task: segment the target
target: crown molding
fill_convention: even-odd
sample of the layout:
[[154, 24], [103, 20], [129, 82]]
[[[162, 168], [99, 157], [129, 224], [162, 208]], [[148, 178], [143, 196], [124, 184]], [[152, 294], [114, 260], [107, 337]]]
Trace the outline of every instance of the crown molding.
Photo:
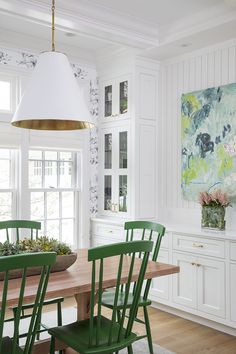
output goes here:
[[[226, 1], [218, 5], [197, 13], [167, 25], [159, 27], [155, 24], [141, 20], [140, 19], [100, 5], [92, 0], [57, 0], [56, 5], [56, 25], [57, 29], [63, 32], [69, 32], [74, 33], [82, 38], [90, 38], [101, 44], [99, 49], [83, 50], [85, 54], [89, 58], [93, 57], [93, 61], [98, 60], [98, 62], [106, 61], [115, 54], [119, 55], [128, 50], [133, 54], [140, 55], [144, 57], [161, 58], [158, 54], [162, 51], [170, 54], [168, 47], [172, 47], [171, 53], [176, 50], [176, 54], [178, 54], [178, 48], [181, 44], [190, 42], [194, 44], [196, 39], [198, 43], [195, 47], [199, 46], [202, 39], [202, 46], [207, 45], [206, 34], [210, 37], [209, 33], [211, 32], [211, 43], [209, 39], [209, 44], [224, 40], [222, 32], [222, 27], [233, 27], [234, 23], [236, 24], [236, 9], [225, 6]], [[46, 27], [51, 27], [51, 0], [0, 0], [0, 13], [4, 14]], [[81, 48], [75, 45], [68, 46], [64, 43], [57, 43], [63, 48], [76, 57], [77, 52], [79, 57]], [[32, 40], [29, 41], [30, 46], [37, 49], [41, 46], [40, 38], [36, 39], [32, 35]], [[15, 33], [13, 37], [15, 42], [17, 41], [17, 36], [20, 37], [20, 33]], [[225, 33], [225, 40], [232, 38], [231, 33], [229, 37]], [[22, 40], [19, 45], [25, 46], [26, 42]], [[222, 33], [218, 39], [217, 31]], [[43, 40], [49, 46], [49, 41]], [[0, 40], [3, 40], [0, 32]]]
[[[107, 43], [127, 45], [139, 48], [144, 48], [148, 45], [158, 45], [158, 29], [146, 24], [136, 20], [129, 16], [122, 17], [113, 11], [106, 11], [97, 5], [81, 1], [77, 1], [71, 0], [68, 7], [68, 2], [58, 0], [56, 12], [56, 27], [63, 31], [68, 31], [99, 39]], [[0, 0], [0, 12], [23, 18], [28, 21], [34, 22], [46, 26], [50, 26], [51, 20], [50, 6], [48, 4], [48, 0], [11, 0], [11, 2], [4, 0]]]
[[178, 21], [174, 22], [171, 27], [163, 26], [160, 30], [160, 39], [159, 46], [166, 44], [176, 41], [182, 38], [185, 38], [198, 33], [211, 29], [215, 28], [222, 25], [230, 22], [236, 19], [236, 10], [226, 9], [222, 3], [220, 5], [213, 7], [210, 12], [202, 11], [192, 15], [191, 18], [187, 17]]

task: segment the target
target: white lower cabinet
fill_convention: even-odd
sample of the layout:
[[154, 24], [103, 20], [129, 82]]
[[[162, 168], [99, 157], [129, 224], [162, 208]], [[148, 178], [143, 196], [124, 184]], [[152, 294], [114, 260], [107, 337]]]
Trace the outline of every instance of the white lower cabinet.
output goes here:
[[[181, 311], [213, 321], [217, 322], [223, 325], [230, 327], [230, 333], [236, 329], [236, 240], [228, 239], [225, 234], [221, 237], [217, 234], [212, 233], [207, 236], [203, 233], [198, 235], [168, 231], [163, 239], [158, 258], [158, 262], [177, 264], [180, 268], [180, 273], [153, 279], [152, 286], [150, 290], [149, 296], [152, 301]], [[124, 241], [125, 237], [123, 225], [101, 222], [94, 220], [92, 222], [92, 245], [97, 246]], [[210, 325], [208, 320], [205, 325]]]
[[179, 253], [173, 253], [173, 263], [177, 264], [180, 268], [180, 273], [173, 277], [173, 301], [189, 308], [195, 309], [204, 313], [224, 318], [225, 316], [225, 262], [213, 260], [198, 256]]
[[[163, 299], [164, 300], [168, 300], [169, 298], [169, 284], [170, 278], [166, 276], [164, 276], [162, 277], [154, 278], [152, 282], [152, 287], [150, 291], [150, 295], [152, 299], [159, 298]], [[164, 263], [169, 263], [169, 254], [168, 250], [161, 249], [159, 252], [158, 259], [159, 262]]]
[[173, 253], [173, 263], [180, 267], [180, 273], [173, 276], [173, 301], [178, 304], [191, 308], [196, 308], [197, 302], [197, 268], [194, 264], [196, 258], [187, 254], [177, 253]]
[[203, 258], [198, 258], [197, 273], [198, 302], [197, 307], [199, 311], [225, 318], [226, 309], [225, 308], [225, 263], [221, 261], [208, 259], [201, 257]]
[[230, 266], [230, 320], [234, 322], [236, 326], [236, 264], [235, 263], [231, 263]]

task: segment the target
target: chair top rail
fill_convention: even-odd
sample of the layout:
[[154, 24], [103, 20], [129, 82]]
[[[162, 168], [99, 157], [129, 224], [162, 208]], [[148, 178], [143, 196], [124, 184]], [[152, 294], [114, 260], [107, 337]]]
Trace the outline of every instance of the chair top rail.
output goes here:
[[0, 224], [0, 229], [4, 229], [19, 228], [33, 229], [40, 230], [41, 228], [41, 223], [36, 221], [28, 220], [9, 220], [5, 221], [1, 221]]
[[152, 230], [162, 235], [162, 237], [165, 233], [165, 227], [161, 224], [149, 221], [127, 221], [129, 222], [125, 222], [124, 227], [125, 230], [139, 229], [143, 229]]

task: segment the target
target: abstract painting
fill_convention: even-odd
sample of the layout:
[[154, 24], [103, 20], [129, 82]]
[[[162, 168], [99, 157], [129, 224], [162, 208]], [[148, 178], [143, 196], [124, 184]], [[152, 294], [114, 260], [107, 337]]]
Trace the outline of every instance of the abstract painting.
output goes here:
[[181, 102], [182, 142], [182, 190], [184, 198], [188, 200], [197, 200], [200, 191], [211, 191], [218, 189], [228, 192], [231, 197], [236, 198], [236, 83], [226, 85], [194, 92], [183, 94]]

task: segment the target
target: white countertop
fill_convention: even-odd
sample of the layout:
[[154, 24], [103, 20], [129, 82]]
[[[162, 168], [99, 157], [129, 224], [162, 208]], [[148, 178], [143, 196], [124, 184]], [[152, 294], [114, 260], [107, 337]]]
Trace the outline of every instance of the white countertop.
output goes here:
[[[156, 220], [154, 221], [162, 224], [166, 227], [166, 231], [169, 232], [198, 236], [210, 238], [218, 238], [224, 240], [231, 240], [236, 241], [236, 230], [231, 230], [227, 229], [224, 231], [219, 231], [213, 230], [203, 229], [199, 226], [195, 226], [178, 224], [174, 224], [163, 222], [160, 220]], [[123, 227], [124, 223], [129, 220], [125, 219], [108, 217], [98, 217], [94, 218], [91, 218], [92, 221]]]

